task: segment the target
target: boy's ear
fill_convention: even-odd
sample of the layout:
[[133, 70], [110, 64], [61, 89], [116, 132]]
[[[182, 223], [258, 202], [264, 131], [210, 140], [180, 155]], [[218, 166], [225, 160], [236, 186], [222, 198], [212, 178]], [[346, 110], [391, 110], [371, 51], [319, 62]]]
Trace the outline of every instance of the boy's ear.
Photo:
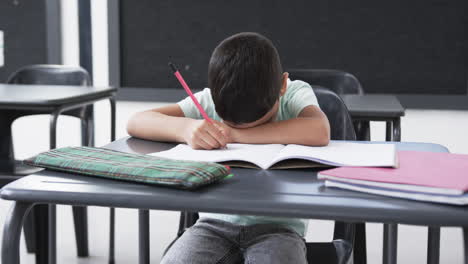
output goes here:
[[289, 75], [289, 73], [285, 72], [283, 73], [282, 82], [282, 87], [280, 91], [280, 96], [283, 96], [285, 93], [287, 89], [287, 82]]

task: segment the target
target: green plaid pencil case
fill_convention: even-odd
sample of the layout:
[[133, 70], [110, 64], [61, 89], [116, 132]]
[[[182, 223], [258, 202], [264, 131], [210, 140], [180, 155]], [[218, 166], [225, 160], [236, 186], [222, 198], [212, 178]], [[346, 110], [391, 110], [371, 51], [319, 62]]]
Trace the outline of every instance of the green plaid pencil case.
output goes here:
[[66, 147], [48, 151], [22, 161], [28, 165], [54, 170], [82, 174], [92, 176], [143, 183], [161, 185], [183, 189], [192, 189], [215, 182], [224, 178], [230, 174], [229, 167], [215, 163], [177, 160], [160, 158], [147, 155], [134, 154], [116, 151], [103, 148], [81, 147]]

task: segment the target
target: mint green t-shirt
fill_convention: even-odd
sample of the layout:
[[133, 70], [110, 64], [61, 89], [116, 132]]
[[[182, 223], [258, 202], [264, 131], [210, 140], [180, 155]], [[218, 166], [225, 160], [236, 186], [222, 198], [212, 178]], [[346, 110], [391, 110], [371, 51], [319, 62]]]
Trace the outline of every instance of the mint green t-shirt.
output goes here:
[[[305, 82], [297, 80], [291, 82], [288, 78], [286, 93], [280, 97], [279, 104], [279, 109], [275, 121], [281, 121], [296, 118], [306, 106], [315, 106], [319, 107], [316, 97], [310, 85]], [[200, 213], [200, 218], [210, 218], [224, 221], [239, 225], [247, 225], [272, 223], [288, 227], [294, 230], [300, 235], [305, 236], [308, 221], [300, 219], [262, 216], [246, 215], [232, 215], [226, 214]], [[209, 87], [195, 94], [200, 104], [206, 112], [209, 117], [218, 121], [222, 121], [216, 112]], [[191, 99], [188, 97], [178, 103], [186, 117], [197, 119], [204, 119], [201, 115]]]

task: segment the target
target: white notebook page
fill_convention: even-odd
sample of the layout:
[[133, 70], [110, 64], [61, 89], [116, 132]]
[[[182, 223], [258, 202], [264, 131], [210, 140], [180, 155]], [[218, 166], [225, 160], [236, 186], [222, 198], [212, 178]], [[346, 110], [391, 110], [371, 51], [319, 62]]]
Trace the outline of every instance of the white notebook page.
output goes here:
[[236, 160], [250, 162], [265, 170], [271, 161], [285, 146], [280, 144], [228, 144], [226, 149], [204, 150], [195, 150], [185, 144], [180, 144], [170, 150], [159, 152], [149, 154], [149, 155], [166, 158], [185, 160], [202, 161], [213, 162], [234, 161]]
[[270, 165], [283, 160], [293, 158], [306, 159], [319, 162], [325, 164], [335, 166], [384, 166], [392, 167], [397, 166], [395, 144], [369, 144], [348, 142], [330, 141], [329, 145], [322, 147], [311, 147], [300, 145], [288, 145], [282, 149], [270, 164]]

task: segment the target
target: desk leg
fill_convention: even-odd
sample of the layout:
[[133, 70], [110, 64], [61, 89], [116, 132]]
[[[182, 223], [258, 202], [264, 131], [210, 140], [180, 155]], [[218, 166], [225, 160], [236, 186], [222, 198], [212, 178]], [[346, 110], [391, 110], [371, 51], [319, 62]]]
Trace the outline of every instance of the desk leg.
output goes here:
[[393, 137], [392, 139], [392, 122], [390, 121], [386, 121], [386, 141], [392, 141]]
[[21, 231], [23, 224], [24, 219], [28, 212], [31, 208], [33, 204], [20, 202], [15, 201], [12, 206], [8, 215], [5, 222], [2, 241], [2, 263], [15, 264], [20, 264], [20, 253], [19, 248]]
[[384, 239], [383, 260], [383, 264], [396, 264], [397, 260], [397, 240], [398, 228], [397, 224], [384, 224]]
[[[48, 241], [49, 239], [48, 246], [48, 254], [49, 260], [48, 264], [56, 264], [56, 205], [50, 204], [48, 207]], [[50, 150], [55, 149], [57, 144], [56, 139], [56, 133], [58, 117], [62, 111], [61, 109], [57, 109], [51, 114], [50, 123]]]
[[462, 227], [463, 232], [464, 246], [464, 263], [467, 264], [468, 264], [468, 227]]
[[439, 264], [440, 241], [440, 227], [429, 227], [428, 230], [428, 237], [427, 258], [427, 263], [430, 264]]
[[56, 262], [56, 205], [54, 204], [49, 204], [48, 206], [48, 210], [49, 220], [48, 218], [49, 231], [48, 235], [49, 239], [49, 246], [48, 250], [49, 260], [49, 264], [55, 264]]
[[34, 227], [36, 236], [35, 239], [36, 250], [35, 251], [36, 256], [35, 257], [37, 264], [49, 264], [49, 252], [48, 248], [49, 244], [49, 219], [48, 204], [41, 204], [33, 207], [35, 219], [35, 223]]
[[110, 208], [110, 219], [109, 238], [109, 259], [108, 263], [110, 264], [114, 264], [115, 262], [115, 210], [114, 208]]
[[[109, 264], [114, 264], [115, 262], [115, 210], [114, 208], [110, 208], [110, 227], [109, 234], [110, 232], [109, 243]], [[111, 119], [111, 142], [115, 141], [116, 135], [115, 131], [116, 115], [116, 106], [115, 99], [116, 98], [113, 97], [109, 98], [110, 105]]]
[[395, 118], [393, 122], [393, 141], [397, 141], [400, 142], [401, 140], [401, 118], [397, 117], [399, 118]]
[[150, 264], [149, 246], [150, 242], [149, 223], [149, 210], [139, 210], [139, 264]]
[[[385, 264], [396, 263], [397, 259], [397, 240], [398, 242], [397, 236], [398, 228], [397, 224], [384, 224], [384, 234], [383, 263]], [[401, 141], [401, 135], [400, 118], [396, 118], [391, 121], [386, 121], [386, 141]]]

